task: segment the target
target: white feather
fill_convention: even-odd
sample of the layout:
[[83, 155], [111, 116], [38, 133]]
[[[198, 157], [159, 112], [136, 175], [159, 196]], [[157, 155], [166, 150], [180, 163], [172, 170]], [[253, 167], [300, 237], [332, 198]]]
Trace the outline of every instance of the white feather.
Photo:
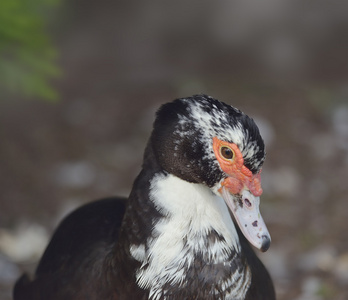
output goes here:
[[[142, 267], [137, 271], [136, 276], [138, 284], [141, 288], [150, 289], [150, 299], [158, 299], [162, 294], [162, 286], [168, 282], [182, 286], [186, 285], [186, 269], [192, 265], [196, 253], [201, 253], [207, 264], [213, 264], [227, 262], [231, 251], [240, 251], [238, 235], [223, 198], [214, 195], [209, 188], [203, 185], [189, 183], [173, 175], [158, 175], [151, 180], [150, 198], [158, 210], [166, 216], [154, 226], [151, 238], [147, 239], [147, 246], [148, 252], [145, 253], [145, 245], [132, 245], [130, 250], [133, 257], [142, 263]], [[207, 241], [207, 234], [214, 229], [225, 240], [212, 242]], [[242, 275], [237, 270], [229, 282], [221, 283], [224, 288], [230, 287], [234, 281]]]

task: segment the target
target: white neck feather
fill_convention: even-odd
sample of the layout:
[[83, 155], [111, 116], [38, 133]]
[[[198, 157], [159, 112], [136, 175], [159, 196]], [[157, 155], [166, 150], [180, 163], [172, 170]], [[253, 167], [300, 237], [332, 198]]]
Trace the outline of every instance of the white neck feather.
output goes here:
[[[171, 220], [166, 219], [163, 224], [159, 224], [154, 228], [160, 230], [162, 235], [167, 235], [169, 239], [175, 243], [180, 243], [186, 237], [206, 236], [211, 230], [215, 230], [219, 234], [224, 237], [229, 248], [232, 247], [239, 251], [239, 241], [237, 232], [226, 205], [223, 199], [213, 194], [207, 186], [200, 184], [189, 183], [173, 175], [164, 176], [158, 175], [152, 180], [151, 185], [150, 199], [153, 201], [157, 209], [163, 214], [167, 216]], [[166, 231], [162, 230], [161, 226], [166, 226]]]
[[[193, 263], [196, 254], [200, 254], [207, 264], [229, 263], [231, 251], [240, 252], [239, 238], [227, 207], [223, 199], [213, 194], [209, 188], [203, 185], [190, 183], [172, 175], [158, 175], [151, 180], [150, 198], [161, 213], [167, 217], [154, 224], [152, 235], [143, 245], [132, 245], [130, 250], [133, 257], [143, 263], [136, 275], [139, 286], [146, 289], [150, 289], [151, 299], [156, 299], [160, 296], [161, 288], [166, 281], [184, 286], [186, 271]], [[215, 230], [223, 239], [209, 240], [206, 235]]]

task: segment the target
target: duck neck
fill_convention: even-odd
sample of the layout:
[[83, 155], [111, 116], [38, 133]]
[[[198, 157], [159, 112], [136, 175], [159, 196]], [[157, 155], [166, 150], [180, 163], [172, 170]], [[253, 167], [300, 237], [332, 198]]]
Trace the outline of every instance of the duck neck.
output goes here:
[[[150, 299], [158, 299], [165, 295], [169, 295], [174, 291], [192, 289], [193, 293], [204, 286], [206, 293], [216, 294], [221, 293], [226, 297], [226, 290], [231, 296], [245, 294], [250, 284], [251, 275], [240, 247], [238, 234], [223, 199], [213, 194], [209, 188], [201, 184], [195, 184], [187, 182], [175, 176], [160, 171], [151, 176], [143, 174], [135, 184], [142, 186], [142, 177], [147, 177], [145, 181], [149, 185], [142, 188], [147, 190], [146, 196], [138, 195], [136, 185], [133, 189], [128, 209], [128, 213], [138, 214], [131, 218], [133, 223], [125, 226], [129, 240], [129, 253], [139, 264], [136, 273], [137, 284], [142, 288], [150, 291]], [[136, 209], [137, 205], [141, 205], [141, 209]]]

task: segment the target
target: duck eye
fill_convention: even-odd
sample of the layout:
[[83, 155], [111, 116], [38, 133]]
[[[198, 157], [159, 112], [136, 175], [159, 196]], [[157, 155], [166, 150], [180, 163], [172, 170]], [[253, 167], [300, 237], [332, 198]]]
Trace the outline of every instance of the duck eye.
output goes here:
[[231, 159], [232, 159], [234, 155], [233, 150], [228, 147], [221, 147], [220, 150], [221, 155], [226, 159], [230, 160]]

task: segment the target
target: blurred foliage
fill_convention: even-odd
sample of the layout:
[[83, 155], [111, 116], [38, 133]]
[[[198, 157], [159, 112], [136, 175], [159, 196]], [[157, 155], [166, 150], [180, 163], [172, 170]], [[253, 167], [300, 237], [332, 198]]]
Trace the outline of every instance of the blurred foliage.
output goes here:
[[59, 69], [55, 63], [57, 54], [51, 42], [45, 27], [50, 15], [50, 11], [58, 4], [60, 0], [0, 0], [0, 97], [2, 98], [7, 94], [23, 95], [27, 97], [35, 97], [47, 100], [56, 100], [58, 96], [54, 88], [50, 85], [49, 80], [59, 75]]
[[308, 229], [304, 229], [299, 235], [299, 240], [301, 247], [305, 250], [313, 249], [316, 245], [317, 246], [320, 241], [319, 237], [312, 231]]
[[319, 288], [316, 294], [322, 299], [328, 299], [326, 300], [332, 299], [336, 299], [337, 295], [337, 291], [336, 290], [331, 284], [327, 283], [322, 283]]

